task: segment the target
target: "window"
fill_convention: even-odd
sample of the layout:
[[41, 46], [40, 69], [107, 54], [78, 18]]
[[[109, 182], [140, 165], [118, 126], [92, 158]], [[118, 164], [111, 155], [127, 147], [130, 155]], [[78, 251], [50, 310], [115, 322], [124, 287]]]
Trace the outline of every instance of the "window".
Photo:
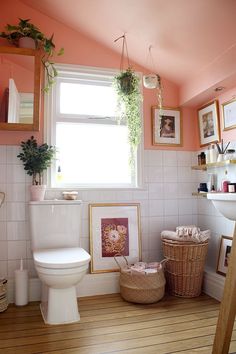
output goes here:
[[119, 187], [130, 188], [140, 186], [140, 151], [137, 152], [135, 166], [131, 167], [129, 162], [130, 154], [130, 146], [128, 142], [128, 130], [126, 124], [117, 124], [116, 113], [116, 94], [112, 85], [113, 78], [116, 73], [111, 71], [65, 65], [57, 65], [58, 74], [56, 82], [53, 86], [48, 98], [46, 121], [50, 118], [48, 126], [49, 143], [57, 147], [57, 158], [51, 169], [50, 179], [52, 187], [109, 188]]

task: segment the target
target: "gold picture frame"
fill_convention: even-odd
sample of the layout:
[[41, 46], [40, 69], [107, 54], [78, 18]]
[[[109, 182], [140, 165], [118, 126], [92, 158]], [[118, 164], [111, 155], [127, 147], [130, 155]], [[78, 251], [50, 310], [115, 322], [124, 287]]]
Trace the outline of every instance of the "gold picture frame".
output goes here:
[[228, 267], [229, 258], [231, 250], [232, 244], [232, 237], [226, 236], [221, 236], [221, 239], [219, 253], [217, 265], [217, 273], [222, 274], [220, 275], [226, 276], [227, 271]]
[[164, 107], [161, 109], [156, 106], [152, 106], [152, 129], [153, 145], [178, 146], [182, 146], [182, 119], [181, 110], [178, 108], [170, 108]]
[[141, 238], [140, 215], [140, 203], [95, 203], [93, 204], [89, 204], [90, 245], [91, 263], [91, 273], [96, 273], [117, 272], [119, 269], [113, 257], [117, 255], [117, 259], [121, 258], [121, 265], [123, 260], [122, 255], [126, 257], [129, 263], [134, 263], [141, 260]]
[[199, 128], [200, 144], [201, 147], [220, 141], [220, 131], [219, 114], [218, 101], [216, 100], [205, 105], [198, 109], [198, 124]]
[[223, 129], [224, 131], [234, 129], [236, 128], [236, 98], [234, 98], [222, 104]]

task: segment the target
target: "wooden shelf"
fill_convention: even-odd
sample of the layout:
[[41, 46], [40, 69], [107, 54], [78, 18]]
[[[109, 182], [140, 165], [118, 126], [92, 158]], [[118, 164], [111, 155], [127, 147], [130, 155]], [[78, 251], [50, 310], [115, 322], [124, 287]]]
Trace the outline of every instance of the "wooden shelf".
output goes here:
[[224, 167], [232, 164], [236, 164], [236, 160], [226, 160], [224, 161], [212, 163], [201, 165], [196, 165], [191, 167], [192, 170], [201, 170], [205, 171], [210, 168]]
[[202, 197], [206, 198], [207, 196], [207, 192], [200, 192], [202, 193], [198, 192], [194, 192], [193, 191], [192, 196], [201, 197]]

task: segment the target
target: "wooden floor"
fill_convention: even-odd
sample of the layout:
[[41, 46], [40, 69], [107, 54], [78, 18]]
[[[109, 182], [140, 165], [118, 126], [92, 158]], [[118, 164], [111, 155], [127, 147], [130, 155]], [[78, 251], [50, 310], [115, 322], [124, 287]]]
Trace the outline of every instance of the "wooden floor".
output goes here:
[[[150, 305], [140, 305], [128, 303], [122, 300], [118, 294], [83, 298], [79, 299], [81, 321], [76, 324], [53, 326], [45, 325], [41, 317], [38, 303], [31, 303], [27, 306], [18, 308], [11, 304], [6, 311], [0, 314], [0, 354], [16, 353], [40, 353], [68, 353], [90, 354], [97, 353], [162, 354], [166, 353], [191, 354], [197, 353], [204, 354], [210, 354], [212, 345], [219, 308], [219, 302], [205, 295], [192, 299], [187, 299], [167, 296], [160, 302]], [[230, 353], [236, 352], [236, 330], [234, 330], [230, 349]]]

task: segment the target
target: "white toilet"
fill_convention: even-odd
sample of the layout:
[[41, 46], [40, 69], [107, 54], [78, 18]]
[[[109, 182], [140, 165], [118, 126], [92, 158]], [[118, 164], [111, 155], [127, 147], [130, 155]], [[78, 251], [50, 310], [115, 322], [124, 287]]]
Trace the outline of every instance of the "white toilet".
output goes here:
[[29, 202], [29, 215], [33, 256], [35, 267], [39, 277], [42, 282], [42, 299], [40, 307], [45, 323], [52, 324], [62, 324], [76, 322], [80, 320], [77, 302], [76, 291], [76, 286], [87, 271], [91, 257], [85, 250], [79, 247], [79, 242], [81, 223], [81, 201], [53, 200], [46, 200], [38, 202]]

